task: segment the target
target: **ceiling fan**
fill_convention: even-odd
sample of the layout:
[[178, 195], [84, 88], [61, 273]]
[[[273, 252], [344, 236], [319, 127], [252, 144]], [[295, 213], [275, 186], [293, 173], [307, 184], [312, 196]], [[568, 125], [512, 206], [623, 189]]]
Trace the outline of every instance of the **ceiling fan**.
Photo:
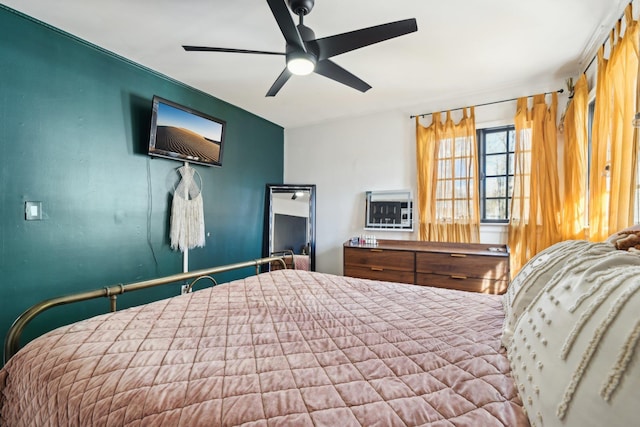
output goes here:
[[286, 47], [285, 52], [279, 52], [198, 46], [182, 46], [187, 51], [224, 52], [275, 55], [284, 55], [286, 59], [286, 67], [273, 84], [265, 96], [274, 97], [292, 75], [305, 75], [314, 72], [365, 93], [371, 86], [362, 80], [341, 67], [329, 59], [334, 56], [383, 41], [417, 31], [417, 24], [415, 19], [408, 19], [375, 26], [327, 37], [316, 39], [312, 29], [304, 25], [303, 18], [312, 10], [315, 0], [286, 0], [292, 12], [299, 16], [299, 24], [296, 26], [284, 0], [266, 0], [286, 41]]

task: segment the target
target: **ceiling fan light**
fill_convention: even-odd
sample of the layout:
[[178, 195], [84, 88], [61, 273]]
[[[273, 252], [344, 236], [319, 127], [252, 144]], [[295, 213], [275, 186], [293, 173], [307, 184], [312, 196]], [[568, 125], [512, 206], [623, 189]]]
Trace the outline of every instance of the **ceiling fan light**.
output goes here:
[[299, 53], [287, 56], [287, 67], [290, 72], [295, 75], [308, 75], [314, 71], [316, 62], [314, 57], [307, 53]]

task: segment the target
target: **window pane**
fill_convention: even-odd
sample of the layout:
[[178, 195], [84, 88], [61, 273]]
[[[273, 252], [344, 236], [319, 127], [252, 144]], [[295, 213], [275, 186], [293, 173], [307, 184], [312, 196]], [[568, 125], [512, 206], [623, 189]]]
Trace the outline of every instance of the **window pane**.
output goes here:
[[456, 138], [455, 141], [455, 156], [458, 157], [464, 156], [468, 154], [467, 152], [469, 148], [469, 142], [468, 138]]
[[506, 132], [494, 132], [490, 133], [486, 133], [485, 138], [485, 146], [487, 154], [496, 153], [503, 153], [507, 151], [506, 136]]
[[455, 177], [466, 177], [467, 175], [467, 159], [465, 158], [457, 158], [459, 159], [455, 159]]
[[516, 151], [515, 150], [515, 130], [510, 130], [508, 133], [508, 140], [509, 140], [508, 144], [508, 148], [510, 152]]
[[506, 218], [506, 199], [487, 199], [485, 206], [485, 219], [492, 220], [500, 220]]
[[469, 203], [466, 201], [456, 201], [455, 204], [455, 219], [468, 219], [470, 215], [469, 214]]
[[455, 183], [455, 198], [458, 199], [465, 199], [469, 198], [467, 190], [466, 180], [456, 180]]
[[509, 156], [509, 168], [508, 173], [509, 175], [513, 175], [514, 173], [514, 167], [515, 157], [514, 153], [511, 153], [507, 156]]
[[487, 176], [506, 175], [506, 155], [502, 154], [486, 155], [486, 164], [485, 175]]
[[449, 177], [451, 177], [452, 173], [451, 172], [451, 161], [449, 160], [440, 160], [438, 163], [438, 177], [439, 179], [443, 179]]
[[442, 181], [438, 181], [436, 191], [436, 198], [439, 199], [451, 199], [452, 197], [452, 181], [450, 180], [440, 180]]
[[491, 178], [486, 178], [485, 183], [486, 187], [485, 192], [485, 198], [498, 197], [505, 197], [507, 193], [506, 183], [506, 177], [495, 177]]
[[442, 140], [440, 141], [439, 154], [439, 158], [449, 158], [452, 156], [451, 143], [452, 143], [451, 139], [445, 139], [447, 140]]
[[440, 201], [436, 202], [436, 216], [441, 220], [450, 220], [452, 217], [452, 202], [450, 201]]
[[436, 199], [439, 200], [445, 198], [444, 192], [445, 190], [444, 181], [438, 181], [438, 182], [436, 186]]

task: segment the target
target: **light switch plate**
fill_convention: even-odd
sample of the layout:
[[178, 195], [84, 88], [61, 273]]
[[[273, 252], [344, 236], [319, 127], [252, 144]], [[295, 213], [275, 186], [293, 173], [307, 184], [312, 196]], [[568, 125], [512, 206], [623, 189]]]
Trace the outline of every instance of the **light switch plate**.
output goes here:
[[36, 201], [26, 201], [25, 204], [25, 220], [42, 220], [42, 202]]

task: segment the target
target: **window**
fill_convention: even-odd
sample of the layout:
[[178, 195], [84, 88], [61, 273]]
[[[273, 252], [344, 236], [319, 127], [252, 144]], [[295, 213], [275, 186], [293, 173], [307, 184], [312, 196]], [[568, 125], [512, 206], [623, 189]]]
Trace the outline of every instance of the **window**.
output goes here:
[[474, 160], [473, 153], [472, 137], [454, 137], [440, 140], [438, 157], [436, 193], [436, 214], [439, 221], [451, 223], [464, 222], [475, 216], [470, 204], [473, 199], [469, 189], [470, 185], [474, 186], [474, 171], [470, 166]]
[[513, 188], [514, 162], [515, 138], [515, 126], [505, 126], [503, 127], [482, 129], [478, 130], [480, 170], [480, 199], [481, 221], [487, 223], [506, 223], [509, 219], [511, 196]]

